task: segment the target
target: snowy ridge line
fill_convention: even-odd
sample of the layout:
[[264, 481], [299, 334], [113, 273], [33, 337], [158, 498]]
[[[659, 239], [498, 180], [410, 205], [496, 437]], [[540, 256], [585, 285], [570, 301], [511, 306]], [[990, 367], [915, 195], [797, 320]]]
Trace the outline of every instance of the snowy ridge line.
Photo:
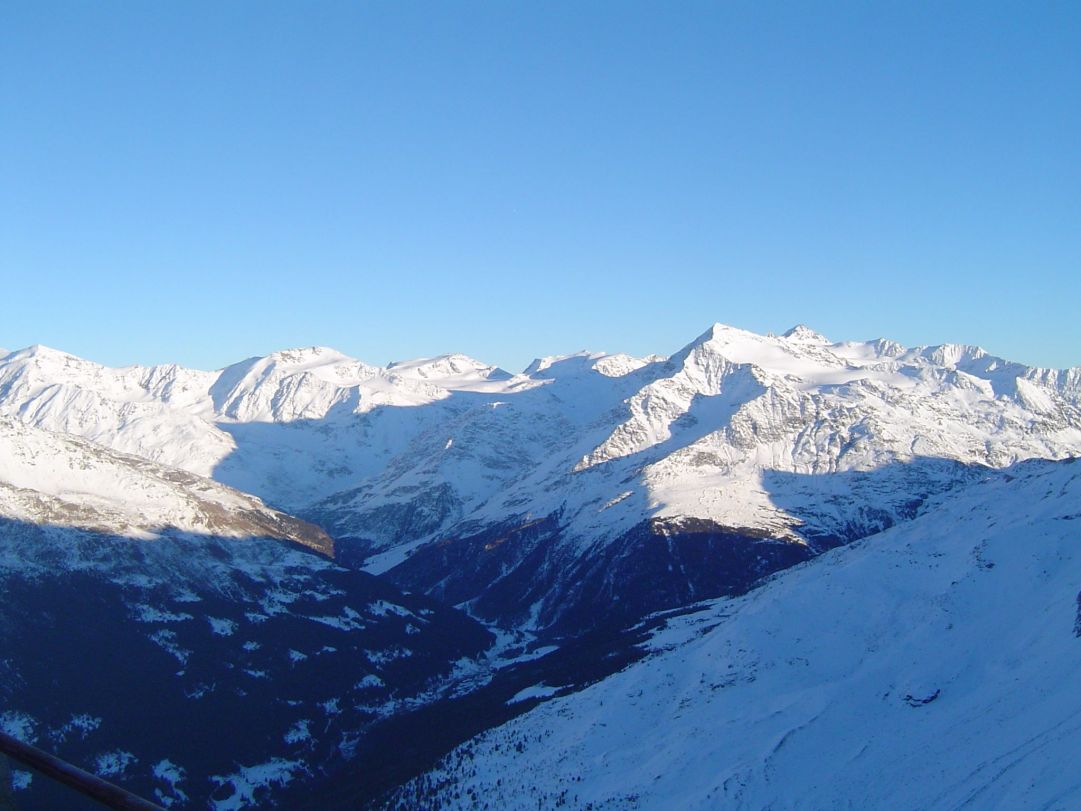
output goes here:
[[182, 470], [166, 467], [136, 456], [120, 453], [74, 436], [51, 433], [0, 416], [0, 518], [48, 527], [66, 527], [104, 532], [148, 542], [164, 534], [186, 533], [227, 538], [262, 537], [292, 542], [331, 558], [334, 553], [333, 541], [319, 528], [265, 506], [260, 499]]
[[[801, 544], [810, 555], [911, 519], [939, 497], [991, 469], [1033, 458], [1063, 459], [1081, 454], [1081, 370], [1040, 370], [1012, 363], [965, 345], [907, 348], [887, 340], [834, 343], [806, 327], [765, 336], [717, 324], [671, 356], [642, 358], [586, 352], [540, 359], [517, 376], [458, 354], [376, 368], [324, 347], [283, 351], [208, 373], [168, 367], [110, 369], [44, 348], [15, 352], [0, 362], [0, 414], [25, 424], [83, 437], [101, 445], [223, 483], [319, 525], [335, 538], [339, 560], [473, 610], [486, 621], [539, 630], [600, 608], [583, 605], [585, 584], [615, 602], [636, 574], [652, 571], [667, 581], [641, 608], [647, 612], [743, 588], [736, 574], [725, 581], [719, 568], [757, 566], [763, 575], [800, 557], [768, 540]], [[766, 562], [759, 565], [746, 543], [759, 544]]]
[[[737, 448], [763, 420], [806, 423], [814, 411], [845, 421], [837, 409], [859, 400], [888, 412], [860, 429], [893, 428], [874, 439], [890, 444], [892, 455], [940, 455], [999, 466], [1026, 456], [1062, 456], [1064, 445], [1076, 451], [1081, 369], [1052, 370], [1023, 367], [962, 344], [908, 349], [887, 340], [833, 343], [802, 325], [779, 337], [758, 335], [718, 324], [669, 358], [583, 353], [539, 359], [517, 376], [459, 354], [375, 367], [326, 348], [287, 350], [206, 373], [173, 365], [112, 369], [38, 345], [0, 359], [0, 412], [37, 426], [68, 433], [230, 484], [290, 511], [303, 511], [330, 495], [362, 489], [367, 505], [403, 503], [397, 492], [453, 480], [462, 515], [490, 500], [498, 488], [539, 469], [543, 448], [562, 448], [574, 436], [584, 445], [544, 478], [630, 456], [664, 455], [722, 427], [729, 432], [720, 460], [730, 466], [744, 456]], [[842, 445], [835, 449], [768, 449], [770, 467], [819, 471], [853, 450]], [[944, 415], [964, 428], [961, 441], [943, 443], [950, 432], [934, 428]], [[979, 425], [1006, 418], [1001, 437]], [[724, 509], [700, 506], [689, 513], [707, 518]], [[762, 415], [753, 406], [768, 394], [774, 401]], [[1025, 436], [1024, 424], [1035, 422], [1041, 441]], [[492, 505], [501, 518], [513, 512], [505, 503]], [[486, 447], [480, 422], [495, 428]], [[922, 398], [931, 406], [906, 415]], [[867, 458], [843, 463], [875, 464]]]

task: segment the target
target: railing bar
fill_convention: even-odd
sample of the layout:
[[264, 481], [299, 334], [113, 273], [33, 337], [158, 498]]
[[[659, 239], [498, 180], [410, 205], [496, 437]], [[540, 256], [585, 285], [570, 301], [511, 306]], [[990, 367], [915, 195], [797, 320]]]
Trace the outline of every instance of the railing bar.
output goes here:
[[95, 775], [85, 771], [44, 751], [0, 731], [0, 752], [41, 773], [117, 811], [165, 811], [161, 807], [145, 800]]

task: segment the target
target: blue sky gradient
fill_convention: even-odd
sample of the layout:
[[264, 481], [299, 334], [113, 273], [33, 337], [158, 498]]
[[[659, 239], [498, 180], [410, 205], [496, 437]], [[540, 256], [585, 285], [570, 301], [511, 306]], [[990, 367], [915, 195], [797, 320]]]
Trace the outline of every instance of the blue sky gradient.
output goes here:
[[0, 347], [44, 343], [112, 365], [173, 361], [207, 369], [290, 346], [324, 344], [374, 363], [457, 350], [518, 371], [535, 355], [588, 349], [672, 353], [716, 320], [761, 332], [805, 322], [836, 340], [886, 336], [908, 344], [966, 342], [1032, 365], [1081, 366], [1081, 3], [437, 2], [238, 2], [10, 2], [0, 14]]

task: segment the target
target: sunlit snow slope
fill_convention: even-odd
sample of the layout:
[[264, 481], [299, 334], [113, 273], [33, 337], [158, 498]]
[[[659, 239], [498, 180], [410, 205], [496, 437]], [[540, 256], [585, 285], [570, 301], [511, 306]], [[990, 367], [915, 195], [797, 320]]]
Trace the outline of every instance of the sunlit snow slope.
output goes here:
[[738, 592], [763, 575], [916, 516], [928, 498], [966, 484], [988, 467], [1002, 467], [1027, 458], [1067, 458], [1081, 453], [1081, 368], [1061, 371], [1024, 367], [963, 345], [907, 348], [886, 340], [834, 343], [803, 326], [776, 337], [715, 325], [672, 356], [642, 359], [597, 353], [541, 358], [517, 376], [458, 354], [375, 367], [322, 347], [279, 352], [208, 373], [169, 367], [110, 369], [38, 346], [0, 358], [0, 413], [38, 427], [64, 431], [228, 484], [319, 524], [335, 538], [340, 559], [503, 624], [539, 629], [576, 629], [595, 621], [619, 622], [696, 599]]
[[[233, 809], [271, 806], [281, 791], [319, 778], [324, 770], [345, 767], [358, 747], [378, 735], [381, 722], [399, 712], [437, 700], [453, 672], [488, 649], [491, 635], [468, 617], [418, 595], [405, 595], [387, 581], [334, 564], [332, 542], [321, 529], [265, 507], [258, 499], [193, 474], [106, 449], [87, 441], [0, 419], [0, 728], [170, 807]], [[17, 770], [17, 807], [28, 810], [80, 807], [47, 780]]]
[[[711, 602], [671, 622], [652, 639], [653, 655], [579, 693], [546, 701], [522, 717], [472, 740], [397, 795], [410, 808], [475, 808], [481, 800], [493, 808], [694, 809], [1071, 809], [1081, 806], [1081, 693], [1075, 687], [1081, 654], [1081, 462], [1029, 462], [986, 475], [981, 482], [937, 500], [922, 516], [788, 571], [745, 597]], [[540, 684], [520, 697], [533, 701], [559, 692], [559, 684]]]

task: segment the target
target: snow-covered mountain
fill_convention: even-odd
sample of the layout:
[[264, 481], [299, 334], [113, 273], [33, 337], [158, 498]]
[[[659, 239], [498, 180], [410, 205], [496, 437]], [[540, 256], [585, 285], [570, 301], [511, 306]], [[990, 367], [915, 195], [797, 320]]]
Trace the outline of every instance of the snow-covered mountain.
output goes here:
[[[258, 498], [185, 471], [167, 467], [69, 435], [52, 433], [0, 417], [0, 517], [33, 525], [87, 530], [149, 542], [164, 534], [199, 534], [224, 538], [267, 537], [305, 546], [333, 558], [333, 541], [322, 529], [265, 506]], [[7, 547], [5, 551], [26, 563], [50, 548], [45, 544], [40, 548]], [[67, 545], [66, 550], [74, 556], [79, 547]], [[75, 559], [66, 563], [70, 568], [83, 563]]]
[[[262, 358], [253, 358], [212, 373], [167, 366], [112, 369], [45, 347], [35, 346], [0, 358], [0, 412], [41, 428], [78, 435], [107, 446], [230, 484], [284, 508], [294, 508], [329, 494], [380, 469], [426, 422], [425, 412], [409, 407], [429, 404], [450, 397], [450, 390], [428, 380], [433, 377], [459, 391], [483, 390], [490, 379], [506, 375], [458, 355], [380, 369], [352, 360], [330, 349], [314, 348], [281, 352]], [[396, 417], [381, 419], [386, 408]]]
[[[334, 564], [332, 540], [319, 528], [268, 508], [254, 497], [190, 473], [117, 452], [82, 439], [0, 419], [0, 727], [168, 806], [231, 809], [269, 806], [286, 787], [318, 780], [325, 770], [342, 769], [358, 748], [379, 739], [381, 726], [389, 717], [439, 699], [453, 684], [456, 670], [475, 668], [492, 643], [491, 634], [463, 614], [417, 595], [406, 595], [384, 580]], [[27, 772], [16, 772], [20, 809], [74, 808], [75, 799]]]
[[[1081, 371], [1026, 368], [968, 346], [904, 347], [886, 340], [834, 343], [804, 327], [765, 337], [717, 324], [673, 355], [642, 358], [589, 352], [539, 359], [517, 376], [458, 354], [375, 367], [326, 348], [288, 350], [207, 373], [173, 366], [111, 369], [42, 346], [0, 355], [0, 726], [173, 807], [353, 807], [421, 772], [462, 740], [527, 711], [537, 699], [562, 696], [461, 749], [397, 796], [408, 807], [467, 805], [483, 793], [496, 805], [655, 806], [672, 796], [688, 807], [842, 807], [854, 790], [882, 808], [901, 780], [873, 782], [892, 749], [903, 749], [901, 768], [941, 777], [900, 796], [902, 807], [953, 807], [994, 788], [1003, 768], [1051, 788], [1015, 797], [1051, 806], [1077, 787], [1054, 777], [1052, 714], [1060, 712], [1064, 736], [1074, 709], [1065, 692], [1038, 679], [1066, 676], [1074, 652], [1053, 631], [1064, 600], [1076, 612], [1070, 565], [1080, 492], [1072, 458], [1081, 454]], [[971, 724], [972, 751], [949, 766], [936, 766], [948, 724]], [[20, 808], [64, 804], [38, 780], [20, 795]], [[546, 775], [533, 782], [506, 773], [519, 754]], [[652, 640], [649, 659], [635, 645], [667, 615], [687, 609]], [[1010, 706], [1007, 686], [1044, 684]], [[673, 737], [644, 753], [645, 729]], [[565, 748], [564, 760], [540, 744]]]
[[563, 630], [604, 617], [620, 621], [703, 597], [738, 592], [756, 578], [916, 515], [927, 497], [967, 482], [985, 466], [1000, 466], [1031, 457], [1062, 458], [1081, 451], [1078, 370], [1058, 373], [1007, 364], [970, 347], [902, 348], [886, 342], [832, 344], [803, 328], [777, 338], [716, 326], [669, 359], [645, 364], [608, 382], [603, 365], [578, 358], [565, 370], [549, 365], [555, 383], [521, 397], [558, 396], [561, 384], [604, 410], [574, 431], [566, 428], [550, 441], [547, 457], [488, 502], [402, 559], [397, 548], [369, 563], [373, 571], [386, 567], [397, 582], [470, 607], [479, 616]]
[[1081, 462], [1029, 462], [986, 473], [978, 483], [930, 500], [921, 516], [786, 572], [744, 597], [712, 601], [670, 621], [649, 641], [650, 656], [581, 692], [571, 693], [558, 681], [533, 684], [509, 700], [536, 705], [530, 712], [461, 746], [433, 770], [404, 787], [387, 807], [417, 809], [499, 808], [684, 809], [1065, 809], [1081, 807], [1081, 780], [1074, 765], [1081, 754], [1081, 699], [1074, 682], [1081, 663]]
[[596, 621], [626, 622], [645, 613], [747, 588], [757, 578], [918, 514], [929, 497], [969, 482], [983, 470], [1030, 458], [1065, 458], [1081, 453], [1081, 369], [1058, 371], [1023, 367], [964, 345], [906, 348], [885, 340], [833, 343], [803, 326], [774, 337], [717, 325], [668, 358], [587, 353], [539, 359], [517, 376], [457, 354], [376, 368], [327, 349], [292, 350], [246, 361], [211, 374], [170, 367], [108, 369], [38, 346], [0, 359], [0, 412], [39, 427], [74, 433], [113, 448], [217, 479], [316, 522], [335, 538], [340, 558], [498, 623], [568, 631]]

